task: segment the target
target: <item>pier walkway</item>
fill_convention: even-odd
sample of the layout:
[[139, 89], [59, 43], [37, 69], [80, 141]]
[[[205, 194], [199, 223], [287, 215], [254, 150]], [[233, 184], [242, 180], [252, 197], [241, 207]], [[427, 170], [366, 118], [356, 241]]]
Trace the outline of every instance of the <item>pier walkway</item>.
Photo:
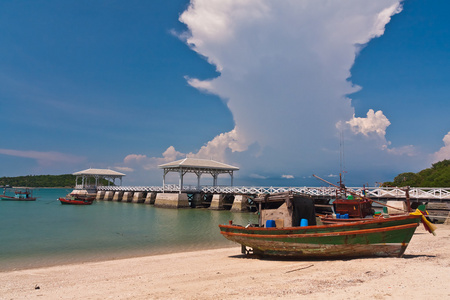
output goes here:
[[[330, 199], [336, 196], [336, 188], [332, 187], [261, 187], [213, 186], [183, 186], [181, 192], [178, 185], [167, 185], [163, 186], [101, 186], [97, 187], [97, 191], [141, 192], [146, 193], [150, 192], [163, 193], [181, 193], [194, 194], [198, 193], [211, 194], [255, 195], [267, 193], [270, 194], [284, 192], [292, 192], [304, 194], [319, 198]], [[401, 188], [381, 187], [366, 187], [368, 188], [347, 187], [348, 191], [361, 195], [365, 194], [369, 198], [381, 200], [390, 199], [405, 199], [406, 190]], [[409, 191], [410, 200], [437, 201], [450, 201], [450, 188], [421, 188], [411, 187]]]
[[[336, 197], [336, 187], [243, 187], [221, 186], [184, 186], [180, 189], [180, 185], [166, 185], [164, 186], [101, 186], [96, 188], [96, 200], [151, 204], [156, 207], [177, 208], [206, 208], [216, 210], [226, 209], [237, 212], [257, 210], [253, 199], [260, 194], [271, 194], [287, 192], [293, 192], [308, 195], [314, 198], [316, 207], [321, 207], [325, 209], [331, 209], [330, 201]], [[450, 188], [412, 188], [408, 189], [411, 203], [427, 203], [427, 210], [435, 220], [450, 218]], [[372, 187], [363, 188], [347, 187], [347, 191], [359, 195], [364, 195], [374, 200], [383, 202], [392, 201], [404, 201], [406, 197], [406, 189], [398, 188]]]

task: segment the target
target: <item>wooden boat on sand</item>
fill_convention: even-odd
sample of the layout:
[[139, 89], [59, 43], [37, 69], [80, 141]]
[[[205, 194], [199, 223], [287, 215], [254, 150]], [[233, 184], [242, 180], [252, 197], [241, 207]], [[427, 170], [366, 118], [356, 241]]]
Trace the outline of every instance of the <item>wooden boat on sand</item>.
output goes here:
[[[258, 225], [241, 226], [232, 224], [226, 225], [219, 225], [221, 233], [225, 238], [242, 245], [242, 252], [246, 254], [251, 253], [264, 256], [293, 257], [300, 258], [343, 258], [366, 257], [401, 257], [405, 251], [421, 219], [421, 215], [411, 215], [395, 217], [374, 219], [369, 221], [359, 221], [342, 224], [322, 225], [303, 226], [298, 226], [295, 219], [292, 225], [287, 223], [289, 218], [294, 220], [295, 210], [301, 210], [302, 223], [308, 223], [302, 217], [308, 217], [311, 213], [294, 206], [302, 206], [311, 207], [313, 200], [303, 195], [296, 195], [292, 193], [283, 193], [284, 195], [276, 194], [273, 202], [270, 197], [255, 198], [255, 202], [259, 203], [260, 209], [284, 198], [284, 203], [277, 209], [260, 210], [260, 221]], [[267, 217], [276, 219], [268, 221]], [[282, 223], [288, 224], [286, 228]]]

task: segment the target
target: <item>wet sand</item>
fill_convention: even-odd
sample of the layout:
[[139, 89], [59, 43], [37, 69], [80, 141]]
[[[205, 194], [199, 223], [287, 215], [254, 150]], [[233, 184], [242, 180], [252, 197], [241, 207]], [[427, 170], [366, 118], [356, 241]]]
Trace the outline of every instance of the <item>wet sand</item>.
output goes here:
[[294, 299], [304, 298], [313, 299], [366, 299], [450, 299], [450, 225], [438, 225], [437, 237], [427, 233], [420, 224], [402, 258], [374, 258], [343, 260], [302, 261], [296, 260], [275, 260], [248, 258], [241, 255], [239, 246], [230, 248], [179, 253], [126, 259], [5, 272], [0, 272], [0, 299], [271, 299], [275, 298]]

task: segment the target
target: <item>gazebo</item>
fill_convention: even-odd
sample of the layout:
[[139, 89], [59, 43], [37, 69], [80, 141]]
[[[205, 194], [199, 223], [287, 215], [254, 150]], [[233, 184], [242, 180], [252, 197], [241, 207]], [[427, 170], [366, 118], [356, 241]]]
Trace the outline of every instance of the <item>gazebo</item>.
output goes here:
[[[122, 185], [122, 177], [127, 175], [122, 173], [108, 169], [96, 169], [90, 168], [85, 170], [73, 173], [76, 177], [76, 181], [75, 188], [78, 189], [83, 189], [96, 188], [98, 185], [100, 179], [110, 179], [115, 185], [115, 179], [118, 178], [120, 179], [120, 185]], [[89, 185], [88, 178], [95, 178], [95, 186]], [[78, 184], [81, 176], [81, 185]], [[108, 184], [109, 186], [109, 181]]]
[[163, 190], [165, 185], [165, 179], [166, 175], [170, 172], [174, 172], [179, 173], [179, 180], [180, 194], [183, 189], [183, 178], [186, 173], [193, 173], [197, 175], [197, 188], [200, 188], [200, 178], [202, 174], [210, 174], [213, 178], [213, 185], [216, 186], [217, 184], [217, 179], [219, 174], [229, 174], [231, 178], [231, 186], [233, 186], [233, 172], [239, 170], [239, 168], [234, 166], [229, 165], [219, 162], [212, 160], [202, 159], [188, 158], [179, 160], [157, 166], [164, 170], [163, 181]]

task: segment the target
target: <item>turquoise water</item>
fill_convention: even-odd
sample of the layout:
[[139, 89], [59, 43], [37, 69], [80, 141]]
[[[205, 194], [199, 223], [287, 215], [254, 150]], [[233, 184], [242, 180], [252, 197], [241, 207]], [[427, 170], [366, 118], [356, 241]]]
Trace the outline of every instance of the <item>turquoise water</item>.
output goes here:
[[64, 264], [103, 260], [214, 248], [225, 247], [234, 245], [220, 235], [218, 224], [224, 224], [231, 220], [239, 224], [257, 223], [257, 216], [252, 213], [232, 213], [228, 211], [212, 211], [205, 209], [163, 209], [144, 204], [96, 201], [90, 206], [61, 205], [57, 199], [72, 191], [64, 189], [35, 189], [33, 193], [38, 199], [33, 202], [0, 201], [0, 271]]

